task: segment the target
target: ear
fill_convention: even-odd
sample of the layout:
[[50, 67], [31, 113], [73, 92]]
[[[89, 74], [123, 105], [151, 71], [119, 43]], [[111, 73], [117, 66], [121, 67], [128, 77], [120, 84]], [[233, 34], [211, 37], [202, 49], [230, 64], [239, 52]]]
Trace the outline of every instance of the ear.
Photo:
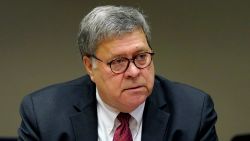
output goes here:
[[93, 82], [94, 82], [94, 72], [93, 74], [94, 69], [91, 58], [90, 58], [86, 56], [84, 56], [83, 59], [83, 64], [85, 68], [85, 69]]

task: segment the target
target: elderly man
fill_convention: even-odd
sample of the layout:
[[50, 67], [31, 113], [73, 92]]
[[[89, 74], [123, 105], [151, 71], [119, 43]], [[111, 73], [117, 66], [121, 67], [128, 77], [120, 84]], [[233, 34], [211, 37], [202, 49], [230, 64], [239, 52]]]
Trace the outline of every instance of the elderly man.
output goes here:
[[88, 74], [75, 80], [47, 87], [25, 97], [21, 105], [20, 111], [22, 119], [21, 125], [18, 131], [20, 141], [110, 141], [214, 141], [218, 141], [215, 129], [215, 124], [217, 116], [214, 110], [212, 100], [208, 95], [197, 89], [186, 85], [170, 81], [162, 77], [155, 74], [153, 59], [154, 53], [150, 45], [150, 32], [149, 27], [143, 15], [137, 10], [131, 7], [101, 6], [94, 9], [88, 14], [84, 18], [81, 23], [78, 41], [82, 57], [82, 61]]

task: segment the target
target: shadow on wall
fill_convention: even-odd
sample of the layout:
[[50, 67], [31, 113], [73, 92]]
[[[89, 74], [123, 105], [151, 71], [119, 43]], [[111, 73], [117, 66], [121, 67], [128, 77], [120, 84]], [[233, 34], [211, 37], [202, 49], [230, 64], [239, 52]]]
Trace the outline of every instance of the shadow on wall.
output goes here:
[[241, 135], [237, 135], [234, 137], [233, 137], [231, 141], [250, 141], [250, 134], [243, 134]]
[[17, 141], [17, 138], [1, 138], [0, 136], [0, 141]]

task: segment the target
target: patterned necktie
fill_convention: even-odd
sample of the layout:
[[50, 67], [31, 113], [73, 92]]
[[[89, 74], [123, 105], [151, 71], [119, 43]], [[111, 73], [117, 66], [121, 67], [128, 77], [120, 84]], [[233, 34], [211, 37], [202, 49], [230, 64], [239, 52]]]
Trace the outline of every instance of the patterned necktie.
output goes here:
[[114, 134], [113, 141], [133, 141], [131, 132], [129, 126], [129, 120], [131, 116], [130, 114], [126, 113], [119, 113], [117, 117], [117, 118], [120, 122], [121, 123], [116, 129]]

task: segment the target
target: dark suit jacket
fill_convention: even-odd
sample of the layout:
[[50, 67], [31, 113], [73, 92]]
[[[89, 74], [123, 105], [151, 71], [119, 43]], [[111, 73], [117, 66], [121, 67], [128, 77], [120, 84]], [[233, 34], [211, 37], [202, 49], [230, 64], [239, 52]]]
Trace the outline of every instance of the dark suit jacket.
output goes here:
[[[20, 109], [20, 113], [22, 118], [21, 126], [18, 130], [19, 140], [30, 141], [97, 141], [98, 136], [97, 127], [97, 103], [95, 95], [95, 85], [88, 76], [82, 76], [84, 77], [72, 81], [47, 87], [25, 97], [22, 102]], [[153, 91], [146, 101], [143, 117], [142, 137], [142, 141], [218, 141], [215, 129], [215, 124], [217, 117], [213, 107], [213, 103], [210, 97], [201, 91], [186, 85], [169, 81], [159, 76], [156, 76]]]

